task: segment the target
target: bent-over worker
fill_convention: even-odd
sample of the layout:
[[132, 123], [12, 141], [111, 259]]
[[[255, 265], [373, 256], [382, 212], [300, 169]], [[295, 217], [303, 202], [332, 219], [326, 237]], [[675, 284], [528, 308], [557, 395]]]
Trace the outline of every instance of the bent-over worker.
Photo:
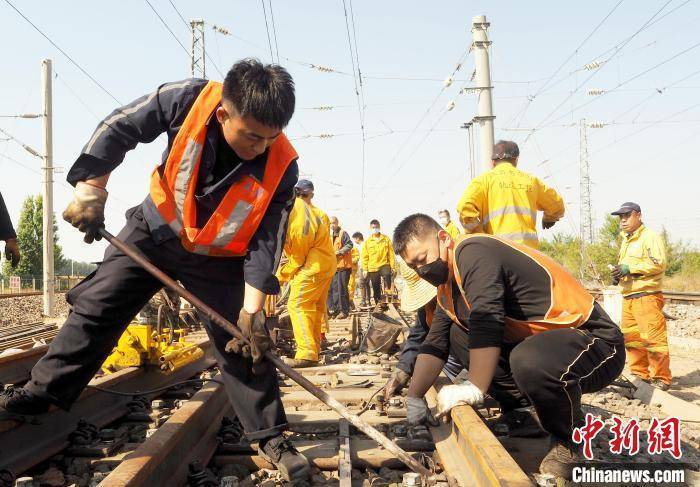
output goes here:
[[[142, 204], [127, 211], [127, 224], [118, 237], [144, 254], [153, 263], [239, 327], [252, 346], [245, 346], [209, 320], [204, 320], [231, 404], [249, 439], [260, 442], [259, 453], [273, 463], [286, 478], [308, 477], [309, 463], [281, 433], [288, 428], [274, 365], [262, 359], [270, 344], [263, 307], [265, 296], [279, 293], [279, 284], [273, 273], [278, 264], [298, 176], [297, 153], [282, 132], [293, 115], [295, 103], [294, 83], [286, 69], [247, 58], [234, 64], [222, 83], [196, 78], [162, 85], [155, 91], [115, 111], [99, 125], [66, 177], [75, 188], [74, 198], [62, 216], [85, 234], [87, 244], [101, 237], [98, 233], [104, 222], [104, 208], [108, 195], [105, 188], [111, 172], [137, 144], [151, 142], [166, 132], [169, 144], [158, 167], [151, 173], [150, 192]], [[162, 285], [158, 280], [111, 245], [97, 269], [66, 295], [73, 309], [45, 354], [33, 368], [30, 381], [22, 388], [7, 391], [0, 396], [0, 406], [10, 413], [28, 415], [45, 413], [52, 404], [64, 409], [70, 408], [117, 342], [128, 323]]]
[[398, 253], [421, 277], [439, 288], [437, 301], [440, 305], [417, 360], [408, 392], [409, 422], [427, 421], [429, 411], [423, 397], [438, 375], [449, 354], [453, 354], [469, 370], [469, 383], [443, 387], [438, 396], [438, 412], [445, 415], [458, 404], [479, 405], [487, 392], [501, 402], [508, 399], [516, 403], [529, 398], [543, 427], [551, 436], [550, 450], [540, 465], [540, 472], [569, 478], [574, 463], [579, 460], [579, 449], [572, 441], [573, 430], [584, 422], [580, 395], [600, 390], [618, 377], [624, 367], [625, 353], [622, 333], [593, 298], [561, 265], [530, 247], [491, 235], [467, 235], [455, 241], [428, 215], [416, 214], [404, 219], [394, 230], [394, 243]]
[[13, 227], [8, 211], [1, 193], [0, 194], [0, 241], [5, 241], [5, 248], [4, 252], [5, 258], [9, 261], [12, 268], [15, 268], [19, 263], [21, 256], [17, 240], [17, 236]]

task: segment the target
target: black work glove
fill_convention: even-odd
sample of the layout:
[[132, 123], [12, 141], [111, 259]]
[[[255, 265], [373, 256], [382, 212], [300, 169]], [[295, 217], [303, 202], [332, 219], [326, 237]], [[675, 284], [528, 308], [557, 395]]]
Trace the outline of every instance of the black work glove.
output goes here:
[[621, 278], [630, 274], [629, 266], [625, 264], [621, 264], [616, 266], [611, 272], [612, 277], [614, 285], [617, 285], [621, 279]]
[[12, 238], [5, 241], [5, 258], [10, 262], [11, 268], [15, 269], [21, 259], [21, 256], [17, 240], [16, 238]]
[[439, 426], [439, 421], [434, 418], [429, 409], [427, 404], [423, 398], [406, 397], [407, 415], [407, 422], [409, 426], [416, 426], [420, 425], [429, 426]]
[[249, 342], [249, 344], [234, 337], [226, 344], [225, 351], [239, 354], [247, 358], [252, 358], [253, 364], [253, 374], [263, 373], [266, 367], [256, 367], [263, 360], [265, 352], [271, 348], [272, 342], [267, 330], [265, 313], [262, 310], [252, 314], [241, 308], [237, 325], [243, 335]]
[[387, 382], [384, 388], [384, 396], [386, 400], [393, 396], [397, 394], [409, 383], [410, 377], [407, 373], [402, 370], [397, 368], [390, 378]]
[[81, 181], [76, 184], [73, 199], [69, 205], [63, 213], [64, 220], [68, 222], [85, 234], [84, 241], [91, 244], [94, 240], [101, 240], [102, 236], [98, 233], [100, 229], [104, 227], [104, 209], [108, 193], [105, 189]]
[[553, 227], [556, 223], [556, 221], [551, 221], [551, 222], [542, 220], [542, 228], [545, 229], [549, 229]]

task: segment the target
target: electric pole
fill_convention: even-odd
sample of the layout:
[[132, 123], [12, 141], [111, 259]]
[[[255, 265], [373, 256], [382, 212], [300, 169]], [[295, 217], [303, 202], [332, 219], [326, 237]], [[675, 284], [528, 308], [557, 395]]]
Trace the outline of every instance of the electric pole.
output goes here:
[[53, 176], [52, 109], [52, 63], [50, 59], [44, 59], [42, 63], [43, 109], [43, 129], [44, 149], [43, 162], [44, 168], [43, 215], [43, 311], [45, 316], [53, 318], [54, 310], [54, 257], [53, 200]]
[[204, 20], [190, 20], [191, 32], [191, 68], [190, 73], [192, 77], [206, 78], [205, 47]]
[[481, 172], [486, 172], [492, 168], [492, 155], [494, 143], [494, 118], [492, 106], [492, 90], [488, 49], [491, 43], [488, 39], [487, 30], [490, 25], [484, 15], [474, 16], [472, 22], [473, 49], [475, 53], [476, 80], [478, 96], [478, 115], [472, 120], [479, 124], [481, 163]]
[[593, 243], [593, 224], [591, 194], [590, 169], [590, 163], [587, 144], [587, 130], [588, 126], [585, 119], [580, 119], [580, 128], [580, 221], [581, 249], [584, 253], [586, 245]]

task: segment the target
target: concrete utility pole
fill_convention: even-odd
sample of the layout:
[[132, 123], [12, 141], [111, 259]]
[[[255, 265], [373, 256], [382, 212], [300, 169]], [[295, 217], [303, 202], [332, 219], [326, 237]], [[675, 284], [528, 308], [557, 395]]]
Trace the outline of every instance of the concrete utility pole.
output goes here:
[[587, 131], [588, 125], [585, 119], [581, 119], [579, 124], [580, 126], [580, 219], [581, 249], [583, 253], [586, 245], [593, 243], [593, 223], [591, 194], [590, 171], [590, 163], [587, 145]]
[[205, 38], [204, 29], [205, 25], [204, 20], [190, 20], [191, 32], [191, 68], [190, 73], [192, 77], [206, 78], [205, 49]]
[[490, 70], [489, 54], [488, 49], [491, 43], [488, 39], [487, 30], [490, 25], [483, 14], [473, 17], [472, 24], [473, 48], [475, 55], [476, 79], [478, 94], [478, 115], [472, 120], [479, 124], [480, 142], [480, 159], [481, 173], [492, 169], [492, 154], [494, 143], [494, 118], [492, 106], [492, 88]]
[[53, 168], [52, 117], [52, 63], [50, 59], [44, 59], [42, 63], [43, 109], [43, 123], [44, 153], [43, 158], [44, 168], [43, 217], [43, 311], [45, 316], [53, 318], [54, 310], [54, 246], [53, 215]]

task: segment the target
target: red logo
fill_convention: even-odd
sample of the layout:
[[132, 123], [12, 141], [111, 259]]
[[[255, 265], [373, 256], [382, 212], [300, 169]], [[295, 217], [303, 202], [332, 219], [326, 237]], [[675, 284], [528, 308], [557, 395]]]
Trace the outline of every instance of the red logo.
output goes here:
[[661, 421], [655, 418], [652, 419], [648, 432], [648, 454], [660, 454], [667, 450], [675, 459], [681, 458], [682, 454], [680, 446], [681, 439], [680, 428], [680, 420], [674, 417]]
[[585, 457], [589, 460], [593, 460], [592, 446], [592, 442], [604, 426], [604, 422], [594, 416], [590, 413], [587, 412], [584, 425], [578, 428], [574, 429], [572, 437], [573, 441], [578, 444], [583, 444], [583, 452]]

